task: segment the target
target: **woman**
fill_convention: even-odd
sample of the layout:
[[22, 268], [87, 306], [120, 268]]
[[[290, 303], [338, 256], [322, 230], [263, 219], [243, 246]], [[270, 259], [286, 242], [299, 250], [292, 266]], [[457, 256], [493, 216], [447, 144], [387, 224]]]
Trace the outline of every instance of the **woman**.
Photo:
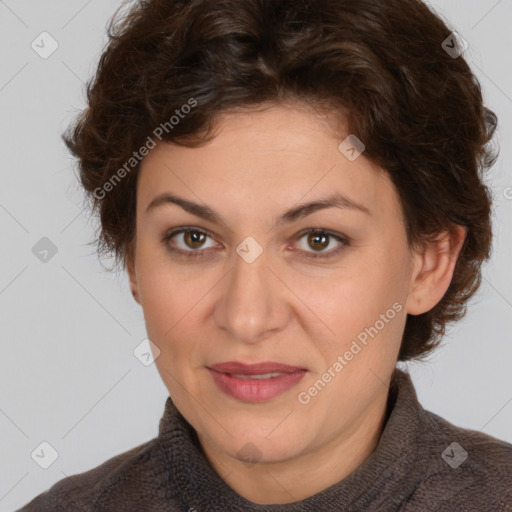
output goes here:
[[80, 163], [81, 182], [102, 222], [98, 251], [113, 254], [128, 274], [133, 297], [141, 305], [157, 368], [169, 392], [158, 437], [85, 473], [62, 480], [20, 510], [267, 511], [395, 511], [512, 510], [512, 444], [453, 425], [420, 406], [409, 374], [397, 368], [397, 362], [424, 358], [440, 343], [446, 324], [462, 318], [466, 303], [479, 287], [482, 262], [489, 258], [491, 242], [491, 198], [482, 176], [497, 158], [488, 146], [496, 127], [496, 115], [483, 105], [480, 87], [463, 56], [461, 41], [421, 0], [149, 0], [138, 2], [109, 28], [110, 39], [88, 91], [88, 106], [64, 139]]

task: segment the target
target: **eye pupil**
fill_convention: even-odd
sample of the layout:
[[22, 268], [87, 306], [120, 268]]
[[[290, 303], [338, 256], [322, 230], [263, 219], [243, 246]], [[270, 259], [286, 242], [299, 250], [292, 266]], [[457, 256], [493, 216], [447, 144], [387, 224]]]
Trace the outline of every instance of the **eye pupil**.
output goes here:
[[204, 243], [204, 239], [205, 235], [206, 234], [195, 231], [187, 231], [184, 236], [185, 240], [185, 242], [189, 247], [194, 248], [198, 248]]
[[[326, 249], [324, 248], [328, 246], [328, 236], [320, 234], [310, 234], [308, 237], [308, 243], [315, 241], [311, 246], [313, 249], [317, 250]], [[324, 242], [320, 242], [320, 246], [316, 241], [321, 240]], [[313, 246], [316, 244], [316, 247]]]

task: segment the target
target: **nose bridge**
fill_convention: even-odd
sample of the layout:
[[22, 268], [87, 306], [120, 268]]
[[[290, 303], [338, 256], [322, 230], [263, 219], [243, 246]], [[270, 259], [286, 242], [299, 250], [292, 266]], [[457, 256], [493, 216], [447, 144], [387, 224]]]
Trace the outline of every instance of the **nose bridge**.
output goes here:
[[217, 305], [215, 315], [219, 327], [226, 329], [234, 339], [244, 342], [255, 342], [262, 338], [266, 332], [278, 327], [277, 311], [281, 308], [278, 303], [279, 299], [276, 293], [273, 273], [268, 269], [269, 261], [261, 245], [252, 237], [248, 237], [237, 246], [233, 261], [234, 267], [227, 277], [225, 295]]

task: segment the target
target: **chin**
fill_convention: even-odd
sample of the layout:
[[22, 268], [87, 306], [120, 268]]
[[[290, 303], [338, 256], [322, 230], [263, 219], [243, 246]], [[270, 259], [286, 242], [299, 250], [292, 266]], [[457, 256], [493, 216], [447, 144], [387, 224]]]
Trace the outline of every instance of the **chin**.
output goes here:
[[283, 462], [293, 458], [306, 449], [308, 444], [304, 438], [303, 434], [296, 436], [284, 429], [279, 433], [275, 431], [268, 435], [268, 430], [264, 433], [254, 431], [253, 433], [250, 429], [240, 429], [239, 433], [233, 432], [233, 437], [228, 439], [222, 438], [220, 448], [232, 457], [244, 462], [251, 463], [270, 463]]

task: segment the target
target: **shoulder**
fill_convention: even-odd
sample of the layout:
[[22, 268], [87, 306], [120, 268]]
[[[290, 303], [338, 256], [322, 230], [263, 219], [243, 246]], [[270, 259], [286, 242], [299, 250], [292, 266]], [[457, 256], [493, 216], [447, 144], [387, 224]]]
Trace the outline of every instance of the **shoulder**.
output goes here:
[[424, 432], [419, 441], [418, 452], [424, 456], [428, 462], [427, 474], [408, 501], [404, 511], [423, 510], [426, 503], [439, 512], [458, 510], [476, 511], [488, 510], [512, 511], [512, 444], [506, 442], [481, 432], [456, 426], [445, 419], [429, 411], [423, 410]]
[[156, 438], [111, 458], [100, 465], [88, 471], [70, 476], [59, 481], [46, 491], [36, 497], [17, 512], [30, 512], [91, 511], [95, 510], [94, 504], [98, 499], [103, 503], [123, 504], [116, 495], [122, 496], [122, 501], [131, 499], [130, 493], [141, 492], [142, 483], [151, 478], [153, 465], [152, 457], [157, 443]]

